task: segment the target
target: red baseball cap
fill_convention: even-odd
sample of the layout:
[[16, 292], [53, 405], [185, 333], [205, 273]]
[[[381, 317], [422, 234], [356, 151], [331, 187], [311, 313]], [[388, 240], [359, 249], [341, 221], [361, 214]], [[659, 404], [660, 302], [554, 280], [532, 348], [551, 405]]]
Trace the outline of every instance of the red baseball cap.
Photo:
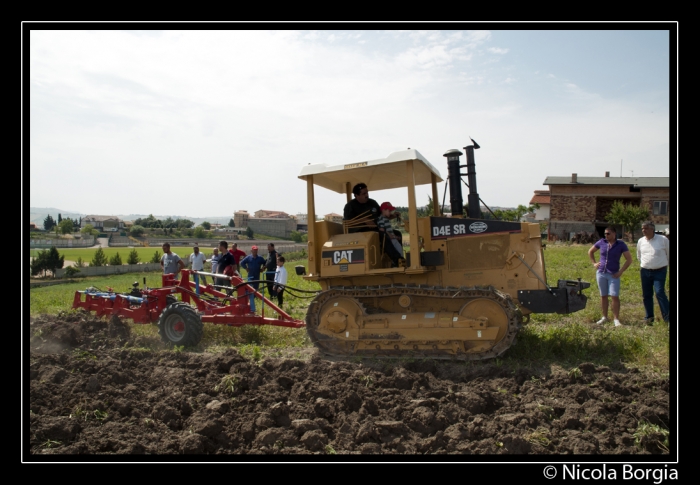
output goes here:
[[257, 250], [258, 248], [258, 246], [254, 245], [253, 245], [251, 249], [252, 250]]
[[385, 202], [381, 204], [380, 209], [383, 210], [387, 209], [392, 211], [396, 208], [392, 206], [390, 202]]

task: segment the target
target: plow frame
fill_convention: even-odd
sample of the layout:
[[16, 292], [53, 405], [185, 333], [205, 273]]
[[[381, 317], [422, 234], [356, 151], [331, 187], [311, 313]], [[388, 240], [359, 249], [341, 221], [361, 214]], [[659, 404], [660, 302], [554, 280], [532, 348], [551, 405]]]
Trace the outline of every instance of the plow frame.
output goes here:
[[[293, 328], [305, 328], [305, 322], [292, 317], [249, 284], [257, 282], [267, 284], [266, 280], [245, 282], [241, 277], [183, 269], [179, 282], [174, 274], [162, 274], [162, 288], [143, 288], [140, 297], [114, 292], [110, 287], [106, 292], [90, 289], [75, 292], [73, 308], [81, 308], [94, 313], [98, 316], [111, 315], [132, 319], [136, 323], [144, 324], [158, 322], [161, 313], [168, 307], [168, 295], [180, 294], [183, 302], [195, 306], [202, 322], [239, 327], [245, 325], [269, 325]], [[230, 289], [215, 284], [205, 285], [191, 280], [189, 276], [195, 274], [209, 276], [230, 282]], [[250, 296], [261, 301], [261, 312], [257, 315], [250, 310]], [[272, 317], [264, 316], [267, 308], [278, 315]]]

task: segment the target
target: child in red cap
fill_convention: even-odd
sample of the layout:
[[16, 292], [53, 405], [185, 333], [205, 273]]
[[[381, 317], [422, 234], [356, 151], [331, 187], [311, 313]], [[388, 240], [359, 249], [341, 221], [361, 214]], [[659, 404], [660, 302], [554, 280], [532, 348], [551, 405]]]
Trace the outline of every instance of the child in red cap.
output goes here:
[[395, 207], [389, 202], [385, 202], [380, 205], [381, 214], [378, 219], [377, 224], [380, 233], [380, 237], [385, 235], [391, 242], [397, 254], [391, 254], [394, 252], [389, 248], [385, 248], [385, 252], [391, 257], [392, 261], [396, 264], [398, 259], [403, 257], [403, 249], [393, 232], [393, 229], [391, 225], [390, 218], [391, 214], [396, 211]]

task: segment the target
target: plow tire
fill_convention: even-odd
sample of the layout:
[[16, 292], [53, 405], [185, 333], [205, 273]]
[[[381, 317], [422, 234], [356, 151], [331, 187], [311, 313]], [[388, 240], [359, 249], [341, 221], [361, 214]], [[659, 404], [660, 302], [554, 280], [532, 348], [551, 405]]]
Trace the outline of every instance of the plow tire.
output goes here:
[[158, 321], [159, 333], [164, 342], [179, 346], [195, 346], [200, 342], [203, 334], [203, 324], [200, 317], [194, 308], [183, 302], [178, 301], [167, 306], [160, 316]]

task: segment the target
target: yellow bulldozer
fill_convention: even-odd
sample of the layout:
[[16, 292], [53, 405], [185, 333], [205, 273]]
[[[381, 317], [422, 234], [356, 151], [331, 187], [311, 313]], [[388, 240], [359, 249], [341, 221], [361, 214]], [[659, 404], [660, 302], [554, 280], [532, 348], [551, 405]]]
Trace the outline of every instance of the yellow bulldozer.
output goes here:
[[[386, 158], [333, 166], [322, 164], [304, 166], [299, 177], [307, 183], [309, 268], [297, 267], [298, 273], [321, 286], [321, 290], [311, 303], [306, 316], [306, 327], [312, 341], [322, 354], [331, 357], [402, 357], [474, 360], [498, 357], [514, 343], [518, 332], [532, 313], [571, 313], [585, 308], [587, 298], [582, 291], [591, 285], [580, 280], [559, 280], [555, 288], [547, 284], [539, 224], [482, 218], [476, 183], [474, 151], [478, 146], [473, 140], [465, 148], [467, 164], [460, 165], [461, 150], [446, 151], [448, 175], [445, 190], [449, 185], [451, 215], [441, 214], [437, 184], [443, 181], [439, 171], [414, 148], [392, 153]], [[387, 189], [406, 188], [408, 197], [408, 219], [402, 222], [409, 236], [407, 250], [399, 265], [394, 265], [382, 249], [383, 238], [377, 230], [353, 232], [353, 221], [316, 221], [315, 188], [320, 187], [345, 195], [348, 203], [352, 200], [352, 187], [359, 183], [366, 184], [372, 194]], [[433, 215], [418, 218], [415, 187], [426, 183], [432, 186]], [[463, 215], [462, 183], [469, 187], [468, 214]], [[468, 173], [460, 173], [465, 166]]]

